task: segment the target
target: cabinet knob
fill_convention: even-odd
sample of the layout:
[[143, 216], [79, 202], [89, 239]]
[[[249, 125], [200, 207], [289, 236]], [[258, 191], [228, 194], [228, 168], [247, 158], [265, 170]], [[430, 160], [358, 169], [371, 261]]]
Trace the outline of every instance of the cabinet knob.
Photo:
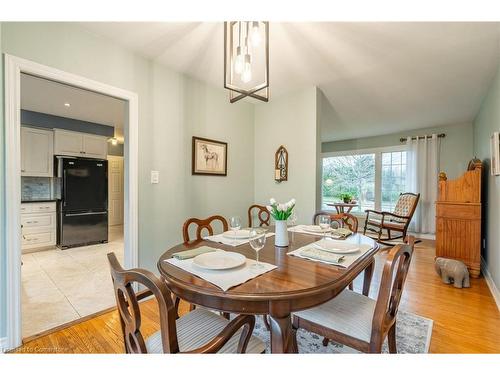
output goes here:
[[25, 172], [25, 169], [21, 169], [21, 172]]

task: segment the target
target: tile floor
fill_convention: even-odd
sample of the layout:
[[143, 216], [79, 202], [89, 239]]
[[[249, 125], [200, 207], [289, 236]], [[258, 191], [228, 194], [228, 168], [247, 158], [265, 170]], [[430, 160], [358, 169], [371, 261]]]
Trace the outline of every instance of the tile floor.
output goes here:
[[109, 308], [115, 304], [114, 296], [106, 254], [112, 251], [116, 253], [119, 260], [123, 263], [124, 243], [123, 243], [123, 226], [109, 227], [109, 243], [62, 250], [56, 248], [22, 255], [22, 329], [23, 337], [28, 337], [96, 312]]

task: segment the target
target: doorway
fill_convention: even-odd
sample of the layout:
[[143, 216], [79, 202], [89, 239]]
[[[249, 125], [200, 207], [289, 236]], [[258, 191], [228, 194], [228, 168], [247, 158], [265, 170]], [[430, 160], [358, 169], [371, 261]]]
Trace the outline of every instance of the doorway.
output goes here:
[[[7, 348], [15, 348], [22, 344], [22, 316], [21, 301], [23, 297], [21, 277], [21, 249], [22, 239], [21, 216], [21, 75], [25, 74], [120, 99], [125, 102], [125, 120], [123, 128], [125, 136], [128, 141], [124, 146], [123, 169], [124, 182], [123, 187], [123, 253], [124, 265], [128, 268], [137, 267], [138, 262], [137, 245], [138, 232], [137, 203], [137, 157], [138, 98], [135, 93], [121, 89], [10, 55], [5, 55], [5, 90], [6, 187], [5, 191], [6, 211], [6, 235], [7, 257], [6, 291], [7, 303]], [[82, 278], [78, 281], [83, 286], [87, 281], [82, 273]]]

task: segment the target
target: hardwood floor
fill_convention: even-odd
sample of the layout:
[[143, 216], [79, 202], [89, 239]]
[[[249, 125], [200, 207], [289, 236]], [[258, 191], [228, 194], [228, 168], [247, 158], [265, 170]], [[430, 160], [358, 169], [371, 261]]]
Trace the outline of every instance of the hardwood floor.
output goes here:
[[[430, 353], [500, 353], [500, 313], [484, 279], [471, 279], [471, 289], [457, 289], [450, 285], [444, 285], [434, 271], [434, 241], [425, 241], [417, 245], [408, 276], [400, 308], [434, 320]], [[24, 353], [123, 353], [123, 345], [118, 314], [115, 310], [32, 340], [26, 343], [15, 352]], [[146, 337], [159, 328], [155, 301], [147, 301], [141, 305], [143, 316], [143, 332]], [[375, 298], [385, 255], [382, 251], [377, 257], [376, 267], [370, 295]], [[362, 283], [361, 279], [355, 281], [355, 289], [360, 290]], [[187, 304], [181, 304], [181, 314], [188, 310]]]

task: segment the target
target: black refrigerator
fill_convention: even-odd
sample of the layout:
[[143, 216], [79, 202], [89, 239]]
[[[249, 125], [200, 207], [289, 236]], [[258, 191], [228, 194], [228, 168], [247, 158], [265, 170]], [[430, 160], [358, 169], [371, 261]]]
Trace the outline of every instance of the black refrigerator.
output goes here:
[[61, 249], [97, 243], [103, 243], [108, 241], [108, 160], [80, 158], [58, 156], [55, 159], [57, 175], [60, 179], [61, 197], [58, 206], [58, 227], [57, 244]]

